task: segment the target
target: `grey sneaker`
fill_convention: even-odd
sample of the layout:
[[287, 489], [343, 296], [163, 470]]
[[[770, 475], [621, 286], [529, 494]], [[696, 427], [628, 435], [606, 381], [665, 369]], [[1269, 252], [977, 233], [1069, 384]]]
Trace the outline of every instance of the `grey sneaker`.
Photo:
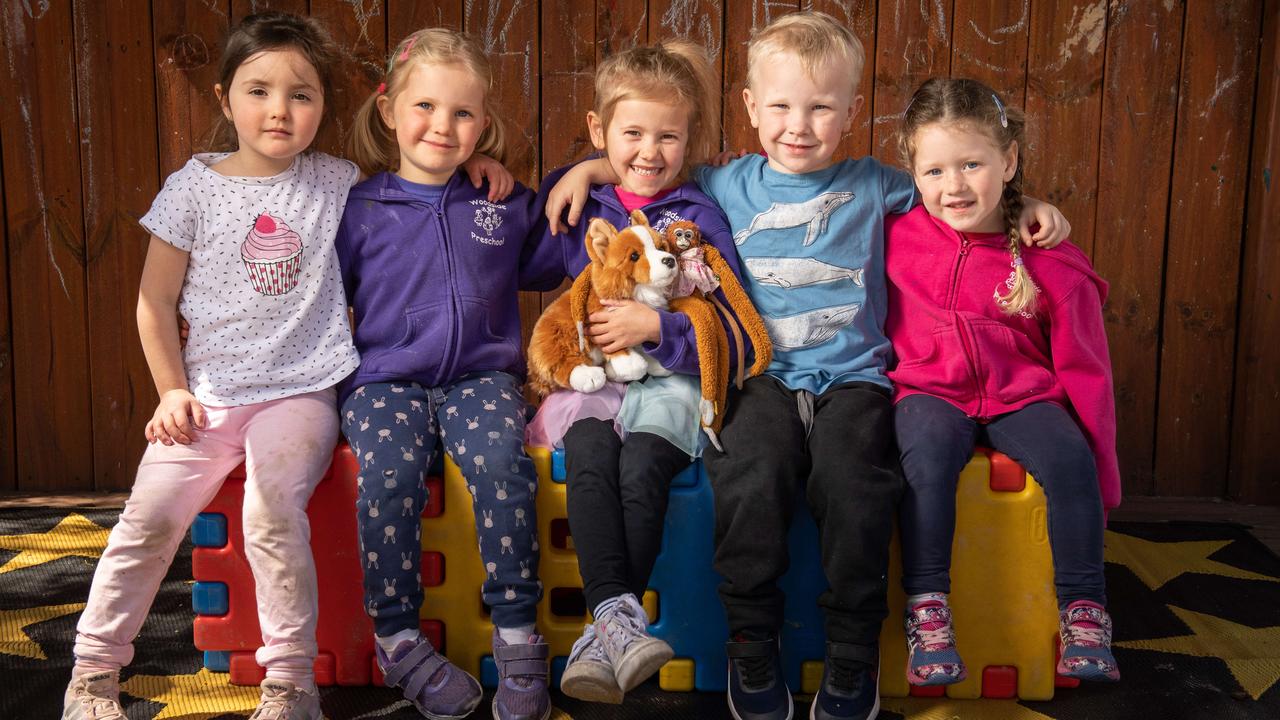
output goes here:
[[596, 625], [585, 625], [582, 636], [574, 643], [562, 676], [560, 689], [566, 695], [583, 701], [617, 704], [622, 702], [624, 694], [615, 677], [615, 672], [602, 643], [596, 634]]
[[304, 691], [289, 681], [267, 677], [261, 684], [261, 698], [259, 704], [248, 720], [324, 720], [318, 696]]
[[655, 673], [675, 655], [672, 648], [665, 642], [648, 634], [646, 629], [648, 622], [647, 615], [634, 595], [629, 593], [620, 597], [614, 609], [595, 621], [596, 632], [613, 667], [617, 684], [624, 693], [633, 689]]
[[119, 671], [101, 671], [73, 678], [68, 686], [64, 695], [64, 706], [61, 720], [125, 720], [126, 716], [119, 702]]

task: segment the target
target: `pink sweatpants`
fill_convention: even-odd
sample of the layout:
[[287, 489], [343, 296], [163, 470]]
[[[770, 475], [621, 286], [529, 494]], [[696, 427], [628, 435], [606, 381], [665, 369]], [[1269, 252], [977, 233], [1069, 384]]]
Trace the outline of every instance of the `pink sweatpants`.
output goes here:
[[247, 476], [243, 506], [244, 547], [253, 573], [263, 642], [255, 658], [269, 676], [293, 679], [309, 678], [316, 653], [317, 588], [306, 507], [314, 490], [330, 463], [338, 432], [335, 390], [331, 388], [283, 399], [239, 407], [208, 407], [208, 425], [191, 445], [149, 445], [141, 462], [131, 494], [97, 566], [86, 607], [79, 621], [75, 649], [77, 672], [121, 668], [133, 659], [133, 643], [149, 611], [160, 584], [191, 522], [215, 495], [228, 473], [244, 461]]

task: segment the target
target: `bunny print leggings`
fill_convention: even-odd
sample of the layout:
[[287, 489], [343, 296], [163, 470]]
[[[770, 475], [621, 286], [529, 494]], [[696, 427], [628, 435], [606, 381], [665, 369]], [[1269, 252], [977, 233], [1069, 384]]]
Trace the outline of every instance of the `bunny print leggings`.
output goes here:
[[423, 595], [420, 572], [422, 547], [420, 516], [428, 501], [425, 477], [437, 454], [437, 439], [462, 473], [472, 497], [480, 555], [487, 571], [481, 594], [497, 627], [517, 627], [534, 623], [541, 587], [537, 576], [538, 558], [535, 506], [537, 480], [534, 464], [524, 451], [525, 403], [517, 379], [500, 371], [470, 374], [447, 386], [425, 387], [413, 382], [372, 383], [356, 388], [341, 406], [341, 426], [359, 462], [357, 509], [364, 580], [364, 604], [379, 637], [418, 627]]

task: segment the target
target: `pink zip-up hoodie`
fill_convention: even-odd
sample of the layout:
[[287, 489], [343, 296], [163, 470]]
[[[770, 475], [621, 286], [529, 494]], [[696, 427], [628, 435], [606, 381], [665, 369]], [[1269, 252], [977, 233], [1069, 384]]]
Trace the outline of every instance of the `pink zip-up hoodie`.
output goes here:
[[927, 394], [945, 400], [981, 422], [1037, 402], [1053, 402], [1069, 410], [1082, 428], [1095, 457], [1104, 509], [1119, 505], [1121, 490], [1115, 443], [1115, 416], [1111, 366], [1101, 310], [1108, 288], [1079, 249], [1067, 241], [1052, 250], [1023, 247], [1023, 261], [1040, 291], [1035, 315], [1005, 315], [993, 296], [1007, 294], [1013, 271], [1005, 234], [962, 234], [918, 206], [907, 214], [886, 218], [886, 270], [889, 282], [886, 330], [898, 362], [889, 375], [895, 386], [895, 402], [914, 394]]

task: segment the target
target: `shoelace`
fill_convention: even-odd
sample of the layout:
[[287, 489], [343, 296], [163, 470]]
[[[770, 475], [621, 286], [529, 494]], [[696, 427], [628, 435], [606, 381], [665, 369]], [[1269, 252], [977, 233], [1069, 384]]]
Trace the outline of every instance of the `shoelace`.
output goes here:
[[743, 686], [749, 689], [761, 688], [769, 684], [774, 678], [774, 665], [771, 657], [750, 657], [735, 660]]
[[828, 658], [827, 663], [829, 674], [830, 683], [835, 689], [844, 693], [852, 693], [860, 684], [861, 664], [855, 661], [833, 658]]
[[624, 649], [643, 634], [645, 626], [642, 620], [633, 614], [632, 608], [625, 604], [620, 604], [613, 614], [612, 619], [619, 624], [624, 632], [614, 634], [621, 634], [624, 639], [622, 643]]
[[76, 690], [77, 698], [87, 712], [90, 720], [124, 720], [125, 716], [120, 711], [118, 702], [110, 698], [100, 697], [89, 692], [87, 688], [81, 687]]
[[584, 634], [573, 644], [568, 662], [572, 663], [578, 659], [584, 657], [591, 660], [598, 660], [605, 656], [603, 646], [596, 641], [595, 625], [587, 625], [584, 629]]
[[1064, 644], [1071, 645], [1080, 645], [1092, 647], [1100, 647], [1106, 643], [1106, 630], [1102, 627], [1086, 627], [1079, 623], [1073, 623], [1066, 627], [1064, 633]]
[[912, 639], [922, 648], [926, 650], [931, 650], [955, 645], [954, 634], [949, 626], [933, 629], [915, 628], [916, 637]]
[[295, 694], [285, 690], [268, 687], [264, 688], [263, 697], [258, 709], [257, 720], [286, 720], [296, 698]]

